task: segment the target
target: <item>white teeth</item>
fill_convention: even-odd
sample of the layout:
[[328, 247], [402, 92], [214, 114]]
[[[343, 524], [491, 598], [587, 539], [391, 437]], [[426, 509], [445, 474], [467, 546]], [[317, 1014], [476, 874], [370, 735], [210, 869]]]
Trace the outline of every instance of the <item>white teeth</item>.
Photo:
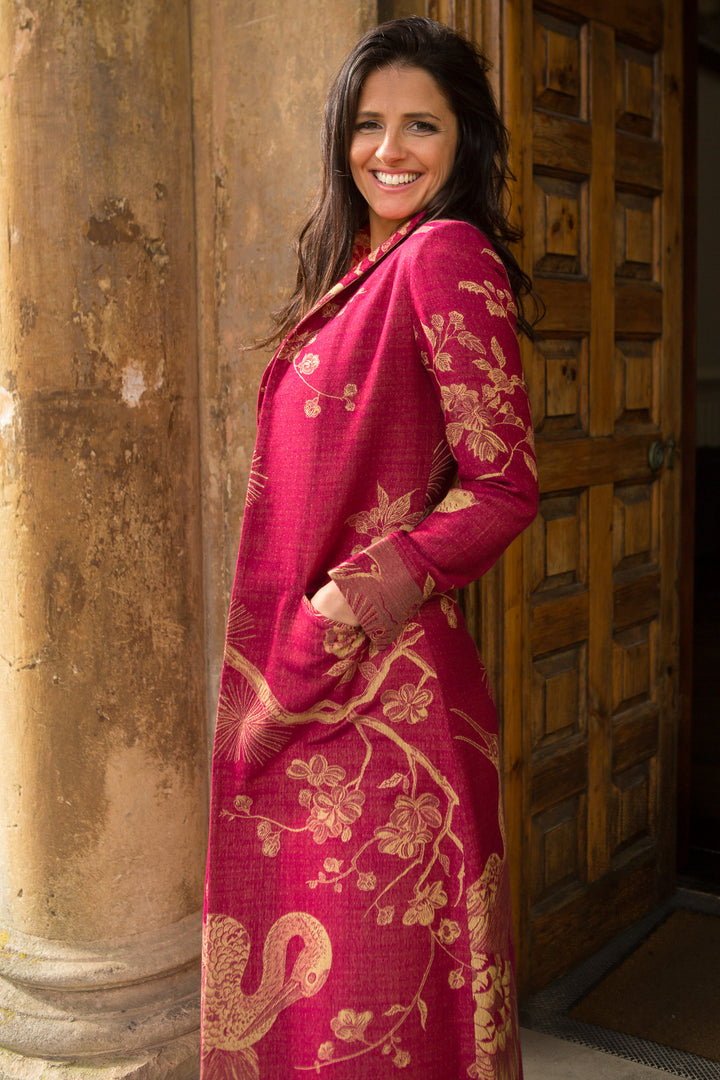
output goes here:
[[419, 173], [412, 173], [392, 174], [376, 171], [375, 174], [379, 181], [384, 184], [393, 186], [397, 186], [410, 183], [417, 179], [420, 175]]

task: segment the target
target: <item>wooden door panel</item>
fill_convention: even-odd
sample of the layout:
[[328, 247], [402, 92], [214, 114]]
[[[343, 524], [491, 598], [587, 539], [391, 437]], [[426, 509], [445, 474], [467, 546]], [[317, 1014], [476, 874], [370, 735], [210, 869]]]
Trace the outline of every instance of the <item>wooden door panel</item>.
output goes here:
[[[522, 822], [510, 838], [521, 864], [516, 879], [521, 989], [540, 988], [656, 903], [667, 885], [672, 846], [671, 788], [675, 718], [677, 529], [670, 525], [677, 502], [677, 477], [666, 467], [653, 471], [648, 457], [652, 444], [678, 438], [679, 337], [682, 317], [668, 295], [678, 271], [680, 207], [672, 145], [679, 137], [677, 43], [669, 43], [667, 28], [678, 18], [679, 1], [621, 3], [504, 1], [507, 38], [503, 85], [509, 126], [524, 139], [516, 154], [517, 200], [525, 232], [524, 256], [547, 310], [534, 345], [526, 347], [525, 365], [536, 428], [541, 486], [540, 514], [523, 539], [524, 636], [513, 665], [506, 651], [501, 679], [522, 679], [525, 688], [521, 713], [504, 719], [522, 730], [505, 736], [512, 796], [522, 802]], [[511, 42], [524, 59], [519, 74]]]
[[663, 6], [660, 0], [573, 0], [573, 3], [550, 4], [544, 5], [548, 8], [565, 12], [570, 18], [612, 26], [619, 35], [623, 35], [630, 41], [637, 41], [658, 47], [663, 39]]
[[520, 990], [538, 990], [651, 908], [672, 884], [677, 675], [677, 586], [679, 469], [650, 465], [651, 447], [679, 439], [682, 322], [681, 213], [681, 0], [417, 0], [381, 5], [384, 16], [415, 10], [443, 20], [475, 37], [495, 67], [491, 75], [512, 139], [513, 205], [525, 233], [520, 255], [547, 310], [534, 343], [524, 343], [524, 366], [535, 422], [541, 492], [539, 517], [482, 582], [463, 591], [464, 614], [486, 660], [502, 719], [507, 827], [511, 859]]
[[586, 88], [584, 28], [580, 25], [555, 18], [547, 12], [537, 11], [534, 24], [533, 63], [534, 84], [533, 89], [534, 105], [578, 118], [585, 113]]

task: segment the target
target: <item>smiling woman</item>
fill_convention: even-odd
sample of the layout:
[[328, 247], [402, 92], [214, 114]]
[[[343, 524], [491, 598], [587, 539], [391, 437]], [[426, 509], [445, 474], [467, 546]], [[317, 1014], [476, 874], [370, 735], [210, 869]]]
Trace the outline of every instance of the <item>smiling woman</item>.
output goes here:
[[362, 89], [350, 152], [350, 166], [355, 185], [368, 204], [371, 247], [376, 248], [406, 220], [425, 207], [447, 182], [454, 164], [458, 135], [456, 117], [433, 77], [420, 67], [389, 66], [369, 75]]
[[484, 62], [471, 44], [438, 23], [414, 17], [378, 26], [356, 45], [331, 88], [325, 117], [323, 186], [314, 212], [299, 239], [298, 287], [278, 320], [279, 348], [262, 379], [256, 448], [230, 611], [213, 764], [213, 795], [205, 911], [202, 1079], [285, 1080], [291, 1074], [327, 1072], [335, 1080], [376, 1080], [402, 1068], [421, 1080], [521, 1080], [510, 924], [509, 879], [501, 798], [497, 719], [483, 667], [462, 619], [453, 591], [484, 573], [537, 512], [537, 483], [530, 418], [515, 331], [528, 283], [507, 246], [515, 236], [504, 215], [507, 140], [488, 86]]

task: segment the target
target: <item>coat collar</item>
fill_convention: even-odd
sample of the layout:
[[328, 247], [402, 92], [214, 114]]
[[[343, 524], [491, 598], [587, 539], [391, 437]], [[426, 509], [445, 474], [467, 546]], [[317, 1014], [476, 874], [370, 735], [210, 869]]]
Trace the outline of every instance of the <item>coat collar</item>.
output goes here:
[[370, 271], [408, 236], [421, 222], [424, 216], [423, 210], [402, 225], [386, 240], [378, 247], [361, 256], [344, 277], [319, 299], [288, 335], [280, 347], [277, 354], [278, 358], [288, 355], [291, 345], [297, 345], [298, 338], [306, 344], [308, 338], [313, 335], [308, 326], [308, 321], [324, 307]]
[[375, 249], [368, 252], [349, 270], [347, 274], [324, 295], [308, 313], [308, 315], [315, 313], [322, 306], [368, 272], [415, 229], [420, 223], [424, 216], [423, 210], [398, 228], [391, 236]]

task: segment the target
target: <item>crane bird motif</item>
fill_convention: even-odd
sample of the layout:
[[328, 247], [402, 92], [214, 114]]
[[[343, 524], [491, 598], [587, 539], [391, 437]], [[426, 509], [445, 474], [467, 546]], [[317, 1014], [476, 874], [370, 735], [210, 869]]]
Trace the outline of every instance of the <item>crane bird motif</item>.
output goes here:
[[[253, 1047], [270, 1029], [280, 1012], [300, 999], [316, 995], [327, 980], [332, 960], [331, 941], [323, 925], [311, 915], [301, 912], [283, 914], [271, 927], [264, 942], [262, 980], [254, 994], [243, 993], [241, 982], [249, 957], [251, 945], [249, 933], [240, 922], [228, 915], [208, 914], [204, 933], [203, 956], [204, 1027], [202, 1080], [259, 1080], [259, 1059]], [[290, 973], [286, 977], [286, 960], [288, 944], [295, 937], [301, 937], [303, 944]]]

